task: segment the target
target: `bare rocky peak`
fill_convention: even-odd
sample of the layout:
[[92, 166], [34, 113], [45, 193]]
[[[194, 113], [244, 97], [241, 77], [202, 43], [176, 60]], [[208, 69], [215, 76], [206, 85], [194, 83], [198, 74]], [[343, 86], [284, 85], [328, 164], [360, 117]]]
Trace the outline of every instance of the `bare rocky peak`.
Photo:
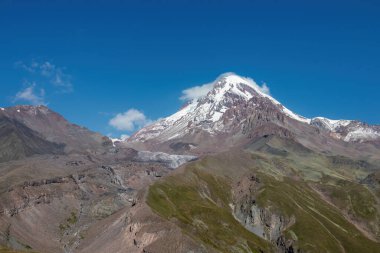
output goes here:
[[102, 150], [104, 146], [109, 146], [113, 144], [108, 138], [77, 125], [71, 123], [59, 114], [53, 111], [47, 107], [42, 105], [37, 106], [25, 105], [18, 105], [18, 106], [3, 108], [0, 109], [0, 117], [16, 124], [21, 124], [27, 128], [38, 134], [39, 138], [52, 143], [56, 143], [65, 146], [65, 152], [81, 152], [94, 151], [94, 152]]

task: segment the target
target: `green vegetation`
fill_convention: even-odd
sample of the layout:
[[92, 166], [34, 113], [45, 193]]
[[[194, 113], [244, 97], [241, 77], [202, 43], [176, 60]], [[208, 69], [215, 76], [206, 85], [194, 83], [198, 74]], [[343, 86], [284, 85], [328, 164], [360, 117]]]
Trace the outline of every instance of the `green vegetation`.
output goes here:
[[376, 203], [375, 197], [371, 193], [367, 188], [360, 184], [348, 181], [338, 180], [327, 176], [322, 179], [323, 184], [324, 182], [323, 192], [329, 196], [334, 204], [338, 207], [342, 209], [347, 209], [349, 213], [350, 213], [357, 217], [365, 220], [369, 220], [374, 221], [377, 217], [377, 211], [375, 207]]
[[[236, 154], [231, 155], [225, 154], [214, 157], [208, 157], [190, 165], [180, 173], [176, 173], [156, 183], [150, 187], [147, 202], [152, 209], [163, 217], [176, 223], [186, 233], [206, 246], [220, 252], [256, 252], [261, 250], [265, 252], [275, 251], [269, 243], [246, 230], [233, 216], [229, 204], [234, 202], [231, 195], [232, 188], [237, 180], [247, 173], [253, 173], [260, 178], [261, 189], [255, 193], [257, 207], [268, 209], [272, 213], [280, 214], [296, 222], [284, 231], [285, 238], [294, 241], [293, 246], [303, 252], [380, 252], [380, 244], [368, 239], [358, 228], [345, 218], [343, 211], [345, 210], [362, 220], [377, 222], [378, 212], [375, 207], [376, 201], [374, 197], [364, 186], [353, 182], [353, 178], [361, 177], [364, 172], [350, 173], [351, 169], [357, 169], [358, 163], [345, 159], [335, 159], [305, 152], [301, 155], [277, 155], [273, 157], [267, 154], [257, 153], [250, 155], [248, 161], [246, 153], [242, 152], [240, 156]], [[334, 205], [330, 204], [325, 197], [314, 190], [311, 185], [319, 189], [324, 189], [331, 198]]]
[[314, 152], [293, 141], [279, 138], [274, 136], [273, 138], [262, 140], [251, 145], [250, 150], [254, 159], [260, 158], [257, 160], [262, 163], [263, 161], [267, 164], [259, 168], [263, 173], [275, 175], [280, 174], [284, 176], [289, 176], [294, 173], [298, 176], [302, 177], [304, 180], [318, 182], [326, 175], [339, 179], [351, 181], [360, 180], [364, 178], [370, 173], [376, 170], [380, 169], [380, 167], [361, 160], [354, 160], [346, 157], [338, 156], [329, 156]]
[[322, 180], [321, 184], [315, 186], [324, 195], [328, 197], [329, 201], [351, 218], [351, 219], [364, 225], [374, 234], [379, 238], [380, 234], [378, 225], [380, 224], [380, 219], [378, 211], [378, 204], [374, 195], [364, 186], [354, 182], [337, 179], [327, 176], [325, 176]]
[[230, 186], [221, 178], [215, 177], [203, 171], [193, 167], [189, 167], [185, 172], [185, 176], [181, 175], [173, 176], [167, 178], [162, 182], [157, 183], [150, 188], [147, 202], [155, 211], [164, 217], [175, 221], [184, 231], [195, 239], [218, 251], [239, 252], [259, 252], [260, 250], [267, 251], [271, 250], [271, 245], [248, 231], [233, 217], [229, 203], [231, 203]]
[[293, 238], [295, 233], [297, 240], [298, 248], [312, 252], [379, 252], [380, 244], [372, 241], [367, 238], [352, 224], [345, 219], [340, 210], [332, 206], [325, 201], [304, 182], [296, 181], [287, 178], [283, 182], [275, 180], [267, 176], [261, 175], [264, 185], [262, 192], [258, 195], [257, 202], [260, 207], [268, 207], [289, 217], [294, 216], [297, 222], [287, 230], [286, 234], [288, 238]]

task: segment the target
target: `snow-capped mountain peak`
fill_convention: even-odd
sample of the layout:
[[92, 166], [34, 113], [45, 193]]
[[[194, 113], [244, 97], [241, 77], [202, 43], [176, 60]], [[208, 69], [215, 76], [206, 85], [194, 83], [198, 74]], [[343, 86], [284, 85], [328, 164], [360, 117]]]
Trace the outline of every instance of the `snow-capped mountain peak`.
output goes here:
[[261, 101], [263, 100], [268, 101], [289, 117], [302, 122], [309, 122], [310, 120], [296, 114], [292, 112], [269, 95], [266, 86], [260, 86], [251, 79], [239, 76], [232, 73], [228, 73], [222, 75], [213, 82], [210, 89], [206, 95], [189, 101], [180, 111], [168, 117], [158, 121], [142, 129], [132, 136], [128, 141], [132, 142], [141, 141], [143, 142], [150, 139], [157, 138], [161, 141], [173, 139], [182, 136], [196, 128], [207, 132], [211, 134], [219, 133], [227, 130], [225, 121], [222, 116], [229, 110], [247, 103], [255, 97]]
[[170, 116], [162, 119], [142, 129], [130, 137], [127, 142], [131, 143], [136, 142], [145, 142], [149, 140], [153, 140], [157, 143], [165, 142], [181, 138], [185, 136], [199, 135], [200, 131], [210, 136], [231, 134], [231, 131], [237, 131], [242, 128], [245, 123], [252, 114], [256, 114], [259, 117], [266, 117], [266, 121], [278, 120], [286, 117], [289, 122], [294, 121], [316, 127], [328, 132], [333, 138], [348, 141], [365, 141], [380, 138], [380, 130], [378, 126], [370, 126], [362, 122], [347, 120], [332, 120], [327, 118], [319, 117], [311, 119], [303, 117], [286, 108], [269, 94], [269, 90], [265, 85], [261, 86], [251, 79], [239, 76], [233, 73], [227, 73], [222, 75], [213, 82], [206, 86], [210, 88], [205, 95], [195, 98], [187, 102], [182, 109]]

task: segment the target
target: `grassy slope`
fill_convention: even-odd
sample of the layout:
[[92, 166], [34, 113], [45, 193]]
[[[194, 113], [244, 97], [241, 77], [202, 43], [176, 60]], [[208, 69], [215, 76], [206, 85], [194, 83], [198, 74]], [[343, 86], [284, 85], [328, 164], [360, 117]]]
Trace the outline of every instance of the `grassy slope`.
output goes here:
[[379, 252], [380, 248], [380, 244], [372, 241], [367, 238], [353, 225], [345, 219], [338, 209], [327, 203], [305, 183], [288, 179], [281, 181], [274, 180], [269, 177], [262, 176], [264, 179], [264, 189], [258, 197], [257, 202], [259, 206], [272, 208], [288, 216], [295, 216], [297, 222], [285, 232], [291, 239], [291, 234], [295, 234], [298, 239], [298, 247], [306, 251], [313, 252]]
[[[247, 160], [246, 156], [240, 156], [236, 155], [229, 157], [223, 155], [204, 159], [188, 166], [182, 173], [177, 173], [155, 184], [150, 189], [147, 202], [157, 213], [166, 218], [174, 221], [186, 232], [209, 247], [222, 252], [249, 252], [247, 245], [254, 252], [259, 249], [269, 252], [273, 251], [266, 242], [244, 229], [234, 218], [231, 213], [231, 208], [227, 205], [232, 202], [230, 192], [233, 178], [241, 176], [243, 170], [257, 173], [265, 184], [256, 199], [260, 208], [268, 208], [283, 215], [296, 218], [296, 223], [285, 232], [285, 237], [296, 239], [295, 245], [307, 252], [380, 252], [380, 244], [370, 240], [361, 233], [356, 227], [346, 220], [340, 210], [328, 203], [307, 184], [312, 181], [327, 187], [332, 185], [321, 179], [330, 174], [340, 182], [346, 182], [345, 191], [339, 191], [337, 199], [344, 201], [354, 194], [352, 209], [360, 217], [364, 219], [373, 219], [373, 209], [375, 204], [371, 194], [367, 194], [364, 187], [350, 181], [350, 175], [354, 177], [361, 176], [361, 172], [351, 174], [343, 169], [350, 166], [331, 165], [328, 158], [315, 156], [311, 159], [311, 163], [307, 164], [308, 157], [294, 159], [287, 156], [268, 157], [264, 154], [251, 156], [251, 161]], [[360, 189], [360, 194], [355, 191]]]
[[174, 221], [187, 233], [195, 239], [205, 244], [210, 248], [220, 251], [235, 252], [259, 252], [259, 250], [269, 251], [271, 247], [268, 243], [247, 231], [233, 216], [228, 203], [231, 203], [230, 186], [223, 179], [215, 177], [205, 172], [190, 166], [185, 170], [184, 175], [179, 174], [167, 177], [165, 180], [154, 185], [150, 188], [147, 203], [158, 213], [164, 217]]

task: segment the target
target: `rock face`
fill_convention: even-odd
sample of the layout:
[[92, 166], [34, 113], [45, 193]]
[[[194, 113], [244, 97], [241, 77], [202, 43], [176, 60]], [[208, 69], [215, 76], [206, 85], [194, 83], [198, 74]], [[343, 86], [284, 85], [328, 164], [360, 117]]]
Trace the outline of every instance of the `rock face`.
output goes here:
[[164, 151], [179, 151], [191, 153], [197, 151], [210, 152], [212, 146], [215, 151], [215, 146], [232, 146], [245, 141], [247, 136], [262, 135], [259, 127], [265, 125], [265, 130], [270, 132], [271, 127], [273, 132], [280, 130], [284, 134], [288, 134], [296, 128], [316, 128], [323, 132], [330, 138], [347, 142], [364, 142], [376, 140], [380, 140], [380, 126], [370, 126], [362, 122], [346, 120], [331, 120], [319, 117], [312, 119], [305, 118], [294, 113], [270, 96], [262, 91], [259, 86], [250, 79], [241, 77], [234, 74], [223, 75], [216, 80], [207, 95], [188, 102], [181, 110], [174, 114], [142, 129], [126, 140], [127, 145], [138, 147]]
[[267, 208], [259, 207], [256, 200], [256, 195], [258, 194], [262, 184], [259, 178], [256, 175], [252, 174], [242, 178], [236, 185], [233, 191], [234, 199], [234, 203], [232, 206], [234, 217], [247, 229], [253, 233], [277, 246], [281, 252], [291, 252], [293, 249], [292, 241], [287, 239], [287, 242], [283, 236], [283, 231], [295, 224], [295, 217], [288, 218]]

